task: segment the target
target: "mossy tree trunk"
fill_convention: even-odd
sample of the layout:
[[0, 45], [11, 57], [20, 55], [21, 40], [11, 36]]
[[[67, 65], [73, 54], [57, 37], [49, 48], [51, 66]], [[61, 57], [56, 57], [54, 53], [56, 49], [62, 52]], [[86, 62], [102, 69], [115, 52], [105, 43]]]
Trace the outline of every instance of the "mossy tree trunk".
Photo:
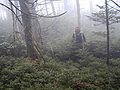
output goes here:
[[27, 53], [28, 57], [30, 57], [32, 59], [36, 59], [37, 57], [37, 53], [34, 47], [34, 43], [33, 40], [34, 42], [32, 35], [32, 27], [31, 18], [29, 6], [27, 5], [26, 0], [19, 0], [20, 7], [23, 13], [24, 12], [23, 14], [22, 12], [22, 20], [24, 28], [25, 40], [27, 49]]

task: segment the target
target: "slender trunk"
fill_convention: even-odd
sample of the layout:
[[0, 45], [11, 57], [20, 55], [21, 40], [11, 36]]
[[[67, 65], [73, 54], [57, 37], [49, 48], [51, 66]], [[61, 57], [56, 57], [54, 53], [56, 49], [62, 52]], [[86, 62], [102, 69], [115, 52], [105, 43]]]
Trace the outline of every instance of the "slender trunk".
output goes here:
[[53, 13], [53, 15], [56, 15], [54, 4], [52, 0], [50, 0], [51, 5]]
[[[90, 0], [90, 14], [92, 17], [93, 9], [93, 2], [94, 1]], [[92, 21], [90, 18], [90, 22], [91, 26], [93, 26]]]
[[49, 13], [48, 12], [47, 1], [48, 0], [45, 0], [45, 6], [47, 16]]
[[78, 27], [80, 28], [81, 25], [80, 20], [80, 5], [79, 0], [76, 0], [77, 10], [77, 17]]
[[90, 12], [91, 16], [93, 12], [93, 2], [94, 1], [90, 0]]
[[[13, 26], [12, 25], [13, 32], [13, 42], [17, 41], [16, 40], [15, 29], [15, 17], [13, 13], [12, 14], [12, 18]], [[13, 50], [13, 56], [16, 56], [16, 49], [14, 45]], [[10, 6], [13, 11], [14, 11], [14, 8], [13, 8], [11, 3], [10, 2]]]
[[109, 66], [109, 60], [110, 56], [109, 49], [109, 43], [110, 45], [109, 40], [110, 42], [109, 35], [109, 21], [108, 17], [109, 19], [108, 14], [108, 7], [107, 0], [105, 0], [106, 13], [106, 22], [107, 34], [107, 62], [106, 62]]

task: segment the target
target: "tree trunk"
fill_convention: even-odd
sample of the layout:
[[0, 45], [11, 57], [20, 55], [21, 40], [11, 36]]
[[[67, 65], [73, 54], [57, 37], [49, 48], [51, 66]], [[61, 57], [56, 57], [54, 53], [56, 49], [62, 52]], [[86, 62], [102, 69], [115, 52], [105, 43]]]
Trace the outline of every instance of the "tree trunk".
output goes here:
[[77, 10], [77, 17], [78, 27], [80, 28], [81, 25], [80, 20], [80, 7], [79, 0], [76, 0]]
[[49, 15], [47, 4], [47, 0], [45, 0], [45, 4], [46, 14]]
[[26, 0], [19, 0], [21, 10], [23, 10], [21, 11], [26, 13], [27, 14], [22, 13], [22, 20], [24, 27], [24, 31], [26, 44], [28, 57], [30, 57], [32, 59], [36, 59], [37, 57], [37, 53], [34, 47], [34, 44], [32, 36], [32, 25], [31, 21], [30, 10], [27, 4], [26, 5]]
[[52, 9], [53, 15], [56, 15], [54, 4], [52, 0], [50, 0], [51, 5]]
[[[92, 16], [93, 10], [93, 0], [88, 1], [90, 2], [90, 16]], [[93, 26], [92, 21], [90, 18], [90, 25]]]
[[110, 52], [110, 44], [109, 40], [110, 42], [109, 33], [109, 18], [108, 7], [107, 0], [105, 0], [105, 4], [106, 12], [106, 23], [107, 35], [107, 62], [106, 62], [108, 66], [109, 64]]
[[92, 16], [93, 10], [93, 0], [88, 1], [90, 2], [90, 13]]

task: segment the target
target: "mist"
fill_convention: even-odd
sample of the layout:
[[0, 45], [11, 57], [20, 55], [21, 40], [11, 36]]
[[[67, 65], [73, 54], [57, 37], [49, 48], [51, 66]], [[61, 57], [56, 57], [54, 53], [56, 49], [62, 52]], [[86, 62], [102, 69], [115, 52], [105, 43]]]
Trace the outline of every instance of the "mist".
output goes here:
[[0, 0], [0, 90], [62, 90], [120, 90], [120, 28], [120, 0]]

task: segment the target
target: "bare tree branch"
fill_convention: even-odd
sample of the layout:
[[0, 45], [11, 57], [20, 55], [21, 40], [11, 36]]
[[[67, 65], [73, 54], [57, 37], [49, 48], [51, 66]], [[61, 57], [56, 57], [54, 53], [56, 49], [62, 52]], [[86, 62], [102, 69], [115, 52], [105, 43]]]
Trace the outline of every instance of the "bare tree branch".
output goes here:
[[46, 16], [36, 14], [39, 16], [45, 18], [54, 18], [59, 17], [67, 13], [67, 11], [64, 12], [58, 15], [52, 16]]
[[120, 5], [115, 2], [116, 1], [111, 0], [112, 2], [120, 8]]
[[120, 10], [115, 8], [112, 6], [108, 4], [108, 6], [120, 12]]
[[11, 0], [8, 1], [19, 11], [24, 14], [29, 15], [33, 17], [39, 17], [48, 18], [52, 18], [59, 17], [65, 14], [66, 13], [68, 12], [66, 11], [58, 15], [52, 16], [46, 16], [33, 13], [26, 13], [21, 10], [14, 5]]
[[16, 17], [20, 24], [23, 26], [22, 22], [20, 20], [14, 11], [10, 8], [4, 4], [0, 3], [0, 5], [5, 7], [11, 11]]

